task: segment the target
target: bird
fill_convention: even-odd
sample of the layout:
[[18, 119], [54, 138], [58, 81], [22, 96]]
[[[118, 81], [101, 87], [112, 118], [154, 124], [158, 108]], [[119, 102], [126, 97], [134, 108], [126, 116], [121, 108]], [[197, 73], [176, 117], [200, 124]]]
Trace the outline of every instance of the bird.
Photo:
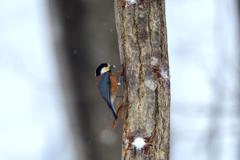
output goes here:
[[115, 97], [117, 89], [117, 83], [116, 79], [114, 75], [111, 71], [112, 69], [116, 68], [113, 64], [112, 66], [108, 63], [102, 63], [96, 68], [95, 75], [96, 83], [102, 97], [104, 99], [108, 106], [111, 110], [116, 121], [118, 119], [118, 115], [117, 115], [113, 104]]

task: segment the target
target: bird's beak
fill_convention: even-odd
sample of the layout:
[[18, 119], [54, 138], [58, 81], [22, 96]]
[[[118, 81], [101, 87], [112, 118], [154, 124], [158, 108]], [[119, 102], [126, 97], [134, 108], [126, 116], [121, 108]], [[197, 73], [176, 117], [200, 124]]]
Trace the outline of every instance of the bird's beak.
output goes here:
[[114, 65], [110, 66], [110, 69], [115, 69], [116, 67], [117, 66]]

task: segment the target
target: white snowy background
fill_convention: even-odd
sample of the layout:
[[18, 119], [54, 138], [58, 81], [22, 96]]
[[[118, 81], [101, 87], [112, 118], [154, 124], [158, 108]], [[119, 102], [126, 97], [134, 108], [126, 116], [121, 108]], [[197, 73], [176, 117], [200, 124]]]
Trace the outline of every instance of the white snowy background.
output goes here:
[[0, 98], [0, 160], [67, 160], [72, 159], [71, 140], [68, 136], [68, 130], [66, 120], [61, 101], [59, 84], [57, 76], [56, 63], [53, 52], [50, 34], [50, 29], [47, 9], [45, 1], [41, 0], [0, 0]]
[[[207, 159], [216, 160], [239, 160], [238, 154], [239, 132], [239, 119], [236, 112], [239, 107], [237, 93], [239, 85], [237, 80], [238, 52], [237, 6], [235, 0], [166, 0], [166, 8], [170, 67], [171, 71], [171, 90], [172, 94], [171, 117], [171, 160], [203, 160]], [[53, 47], [46, 0], [0, 0], [0, 128], [0, 160], [74, 160], [73, 145], [68, 132], [66, 117], [62, 104], [57, 71], [57, 65]]]
[[237, 15], [237, 8], [236, 1], [232, 0], [183, 0], [179, 1], [175, 0], [166, 0], [166, 7], [169, 51], [170, 60], [172, 101], [171, 110], [171, 159], [198, 160], [210, 159], [213, 160], [234, 160], [239, 159], [239, 116], [238, 112], [239, 107], [237, 93], [239, 86], [237, 79], [239, 62], [238, 40]]

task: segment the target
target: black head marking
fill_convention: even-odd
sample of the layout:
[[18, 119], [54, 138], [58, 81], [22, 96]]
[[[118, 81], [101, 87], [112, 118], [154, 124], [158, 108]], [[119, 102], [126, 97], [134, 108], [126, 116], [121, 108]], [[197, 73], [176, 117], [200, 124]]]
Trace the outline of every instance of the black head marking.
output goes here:
[[[108, 64], [107, 63], [103, 63], [99, 65], [96, 70], [96, 76], [102, 75], [101, 74], [101, 69], [105, 67], [108, 67]], [[112, 70], [108, 71], [111, 72], [111, 71]]]

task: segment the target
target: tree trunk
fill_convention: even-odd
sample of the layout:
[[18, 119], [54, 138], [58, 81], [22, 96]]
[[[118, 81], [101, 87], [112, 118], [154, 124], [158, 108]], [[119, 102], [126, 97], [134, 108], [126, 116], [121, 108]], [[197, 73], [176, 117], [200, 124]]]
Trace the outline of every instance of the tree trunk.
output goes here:
[[[165, 10], [165, 0], [127, 0], [115, 0], [115, 13], [119, 47], [122, 66], [122, 76], [124, 76], [124, 117], [123, 136], [122, 159], [150, 159], [165, 160], [169, 159], [170, 137], [170, 90], [169, 67], [167, 44], [167, 36]], [[135, 141], [138, 137], [143, 138], [144, 142], [142, 146], [138, 146]]]

